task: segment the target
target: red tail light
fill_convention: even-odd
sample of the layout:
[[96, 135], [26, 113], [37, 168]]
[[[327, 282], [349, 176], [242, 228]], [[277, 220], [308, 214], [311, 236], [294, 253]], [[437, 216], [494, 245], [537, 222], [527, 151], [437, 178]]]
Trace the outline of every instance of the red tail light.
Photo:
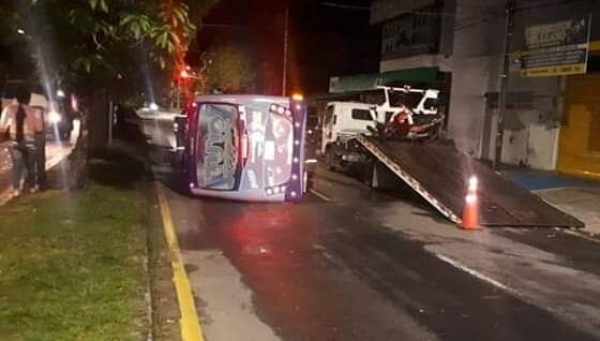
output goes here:
[[249, 148], [250, 148], [249, 144], [250, 142], [247, 134], [244, 133], [242, 136], [241, 143], [241, 157], [244, 163], [245, 163], [248, 158], [249, 154]]

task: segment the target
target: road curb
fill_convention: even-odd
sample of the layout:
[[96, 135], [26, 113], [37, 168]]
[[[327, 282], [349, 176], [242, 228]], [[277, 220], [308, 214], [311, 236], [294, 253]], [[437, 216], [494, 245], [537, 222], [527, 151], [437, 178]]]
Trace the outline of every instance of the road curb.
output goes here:
[[181, 337], [182, 341], [204, 341], [200, 320], [195, 305], [190, 282], [185, 269], [178, 241], [167, 200], [165, 192], [160, 182], [155, 181], [158, 199], [169, 256], [173, 272], [173, 281], [175, 286], [180, 313], [180, 321]]

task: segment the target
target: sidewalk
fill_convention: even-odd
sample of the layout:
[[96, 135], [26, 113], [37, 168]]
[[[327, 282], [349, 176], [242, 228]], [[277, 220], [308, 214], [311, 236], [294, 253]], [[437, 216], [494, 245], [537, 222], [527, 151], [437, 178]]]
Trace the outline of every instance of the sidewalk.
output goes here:
[[595, 235], [600, 235], [600, 187], [585, 187], [559, 188], [551, 189], [537, 192], [537, 194], [547, 201], [563, 211], [572, 215], [583, 221], [585, 224], [583, 231]]
[[511, 170], [502, 172], [503, 176], [510, 179], [525, 188], [535, 193], [548, 202], [565, 212], [574, 216], [583, 221], [586, 225], [584, 231], [593, 235], [600, 234], [600, 181], [597, 181], [568, 176], [552, 172], [529, 170]]
[[572, 176], [565, 175], [555, 172], [524, 169], [525, 170], [516, 169], [512, 170], [504, 170], [501, 172], [503, 176], [517, 183], [521, 186], [531, 191], [547, 190], [551, 189], [566, 188], [600, 187], [600, 181], [596, 181]]

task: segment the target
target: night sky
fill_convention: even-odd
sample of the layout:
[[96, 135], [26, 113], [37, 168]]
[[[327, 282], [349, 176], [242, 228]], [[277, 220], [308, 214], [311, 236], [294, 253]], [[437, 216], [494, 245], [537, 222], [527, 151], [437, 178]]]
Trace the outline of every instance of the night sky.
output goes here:
[[[297, 91], [307, 94], [322, 93], [328, 91], [329, 77], [337, 75], [377, 72], [379, 63], [380, 39], [378, 29], [369, 25], [369, 11], [343, 8], [326, 5], [331, 3], [369, 8], [370, 0], [299, 0], [289, 2], [290, 17], [288, 85], [288, 92]], [[198, 34], [198, 45], [194, 47], [189, 59], [193, 64], [200, 52], [215, 44], [232, 43], [238, 44], [249, 50], [257, 61], [257, 78], [258, 92], [270, 94], [280, 94], [282, 86], [284, 22], [285, 1], [254, 0], [222, 0], [204, 20], [205, 25]]]
[[[268, 94], [281, 94], [283, 61], [284, 13], [285, 5], [289, 3], [290, 19], [288, 81], [288, 93], [295, 91], [310, 94], [328, 92], [329, 77], [337, 75], [377, 72], [379, 63], [380, 37], [378, 28], [369, 25], [369, 10], [357, 10], [327, 5], [334, 4], [354, 6], [367, 8], [371, 5], [369, 0], [221, 0], [204, 20], [204, 24], [198, 34], [197, 44], [192, 44], [187, 63], [197, 65], [202, 51], [215, 44], [232, 43], [241, 46], [249, 51], [256, 61], [257, 92]], [[9, 47], [0, 47], [0, 55], [3, 61], [11, 65], [11, 73], [20, 74], [31, 68], [33, 64], [26, 58], [18, 58], [25, 49], [19, 49], [14, 45]]]

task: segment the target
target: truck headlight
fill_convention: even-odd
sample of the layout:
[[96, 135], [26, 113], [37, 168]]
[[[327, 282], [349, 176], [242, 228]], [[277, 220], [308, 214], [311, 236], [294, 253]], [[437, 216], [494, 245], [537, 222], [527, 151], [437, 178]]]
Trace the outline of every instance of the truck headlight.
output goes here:
[[62, 121], [62, 117], [59, 113], [55, 111], [51, 111], [49, 114], [49, 120], [52, 124], [56, 124]]

